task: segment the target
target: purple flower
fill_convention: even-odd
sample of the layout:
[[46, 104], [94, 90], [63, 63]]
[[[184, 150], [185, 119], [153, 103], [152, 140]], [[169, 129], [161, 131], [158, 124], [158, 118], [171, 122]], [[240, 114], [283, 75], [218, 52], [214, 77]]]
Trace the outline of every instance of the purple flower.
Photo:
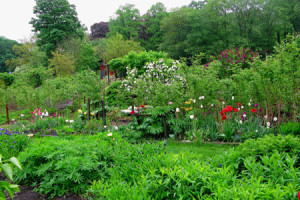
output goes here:
[[15, 140], [14, 143], [17, 143]]
[[258, 104], [255, 104], [254, 107], [258, 107]]
[[263, 108], [260, 108], [259, 111], [263, 111]]
[[168, 143], [164, 143], [164, 146], [168, 145], [166, 144]]
[[246, 112], [243, 113], [246, 114]]
[[11, 146], [11, 148], [14, 148], [14, 146]]
[[222, 167], [224, 165], [221, 164], [218, 166]]

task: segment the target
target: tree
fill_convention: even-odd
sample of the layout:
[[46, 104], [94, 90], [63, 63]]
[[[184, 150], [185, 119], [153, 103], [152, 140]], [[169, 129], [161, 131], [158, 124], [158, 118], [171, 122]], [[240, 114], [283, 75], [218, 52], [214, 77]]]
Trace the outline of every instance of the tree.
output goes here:
[[109, 27], [108, 22], [99, 22], [101, 23], [96, 23], [91, 26], [90, 28], [91, 32], [90, 37], [91, 40], [99, 38], [105, 38], [107, 34], [109, 31]]
[[64, 54], [60, 51], [55, 51], [57, 52], [53, 52], [53, 57], [50, 59], [49, 60], [50, 67], [53, 67], [56, 75], [62, 77], [66, 77], [72, 75], [75, 71], [75, 66], [74, 59], [71, 55], [65, 54]]
[[33, 31], [37, 33], [37, 43], [39, 47], [47, 53], [48, 59], [52, 57], [51, 51], [54, 51], [59, 43], [68, 37], [73, 36], [83, 37], [83, 30], [81, 25], [77, 17], [77, 13], [75, 9], [75, 5], [71, 4], [66, 0], [36, 0], [36, 4], [34, 8], [34, 13], [37, 17], [31, 19], [30, 23], [33, 27]]
[[0, 36], [0, 72], [7, 72], [9, 71], [7, 66], [5, 62], [7, 61], [5, 60], [9, 60], [16, 57], [15, 56], [13, 49], [13, 46], [18, 44], [19, 43], [13, 40], [10, 40], [4, 37]]
[[137, 40], [138, 38], [138, 33], [140, 29], [140, 13], [138, 9], [132, 4], [126, 4], [125, 6], [121, 6], [116, 12], [117, 17], [115, 19], [111, 19], [109, 23], [109, 27], [110, 33], [108, 34], [113, 36], [117, 33], [119, 33], [125, 37], [123, 38], [128, 40], [131, 39]]
[[132, 40], [124, 40], [122, 35], [117, 33], [116, 35], [109, 38], [105, 39], [102, 47], [99, 47], [103, 50], [101, 51], [101, 57], [105, 63], [107, 63], [112, 59], [116, 58], [121, 57], [128, 54], [131, 51], [139, 52], [142, 51], [142, 48], [141, 48], [139, 43]]
[[147, 50], [152, 50], [156, 51], [160, 48], [159, 47], [163, 40], [163, 33], [161, 29], [162, 20], [169, 14], [166, 11], [165, 5], [161, 3], [157, 3], [151, 7], [143, 17], [143, 20], [139, 35], [139, 38], [142, 46]]

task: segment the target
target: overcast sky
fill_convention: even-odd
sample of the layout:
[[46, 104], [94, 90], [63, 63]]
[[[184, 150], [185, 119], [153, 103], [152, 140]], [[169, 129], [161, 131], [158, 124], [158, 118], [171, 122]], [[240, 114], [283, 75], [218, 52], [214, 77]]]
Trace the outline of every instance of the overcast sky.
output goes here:
[[[141, 15], [145, 13], [149, 8], [157, 2], [162, 2], [169, 11], [173, 8], [180, 7], [184, 5], [188, 5], [192, 0], [69, 0], [70, 3], [76, 5], [76, 11], [77, 11], [79, 20], [89, 29], [91, 25], [97, 22], [104, 21], [108, 21], [114, 14], [120, 5], [124, 5], [128, 3], [134, 4], [140, 11]], [[0, 0], [0, 36], [3, 36], [9, 39], [16, 40], [19, 42], [24, 39], [29, 39], [33, 33], [31, 32], [32, 28], [29, 22], [33, 16], [33, 8], [35, 4], [35, 0]]]

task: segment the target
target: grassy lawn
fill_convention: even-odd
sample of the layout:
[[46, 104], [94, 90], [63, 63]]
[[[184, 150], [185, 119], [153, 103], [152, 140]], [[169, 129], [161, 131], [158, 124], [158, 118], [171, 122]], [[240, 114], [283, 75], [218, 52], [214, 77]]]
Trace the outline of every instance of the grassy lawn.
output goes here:
[[197, 158], [201, 157], [205, 158], [209, 158], [222, 154], [226, 151], [234, 147], [233, 145], [217, 144], [202, 144], [197, 142], [185, 143], [179, 142], [181, 141], [168, 140], [167, 142], [166, 151], [174, 154], [178, 154], [182, 153], [187, 154], [192, 158]]

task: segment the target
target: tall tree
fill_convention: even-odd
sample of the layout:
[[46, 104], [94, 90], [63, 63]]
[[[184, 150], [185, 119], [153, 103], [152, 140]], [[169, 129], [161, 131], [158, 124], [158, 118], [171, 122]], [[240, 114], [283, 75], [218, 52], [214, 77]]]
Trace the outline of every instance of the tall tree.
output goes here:
[[116, 18], [109, 21], [109, 27], [110, 33], [108, 34], [113, 36], [117, 33], [121, 33], [119, 34], [123, 35], [124, 39], [132, 39], [137, 40], [138, 38], [138, 34], [140, 27], [140, 13], [138, 9], [132, 4], [126, 4], [125, 6], [121, 6], [116, 12]]
[[75, 5], [71, 4], [66, 0], [36, 0], [36, 4], [34, 8], [34, 13], [37, 17], [31, 19], [30, 23], [33, 27], [33, 31], [37, 33], [37, 42], [38, 46], [42, 48], [50, 59], [52, 56], [51, 51], [54, 51], [59, 43], [68, 37], [73, 36], [83, 37], [83, 29], [77, 17], [77, 13], [75, 7]]
[[107, 34], [109, 31], [109, 27], [108, 22], [99, 22], [101, 23], [96, 23], [91, 26], [90, 28], [91, 32], [90, 37], [91, 40], [99, 38], [105, 38]]
[[0, 72], [8, 72], [9, 69], [8, 68], [5, 62], [7, 61], [5, 60], [9, 60], [16, 57], [15, 56], [13, 49], [13, 46], [18, 44], [18, 42], [13, 40], [10, 40], [4, 37], [0, 36]]
[[156, 51], [159, 50], [160, 43], [162, 43], [163, 37], [163, 33], [161, 29], [161, 25], [162, 21], [168, 14], [167, 10], [166, 12], [166, 7], [161, 3], [156, 3], [156, 4], [151, 6], [151, 7], [143, 17], [143, 21], [141, 31], [139, 35], [140, 41], [142, 46], [147, 50], [152, 50]]

